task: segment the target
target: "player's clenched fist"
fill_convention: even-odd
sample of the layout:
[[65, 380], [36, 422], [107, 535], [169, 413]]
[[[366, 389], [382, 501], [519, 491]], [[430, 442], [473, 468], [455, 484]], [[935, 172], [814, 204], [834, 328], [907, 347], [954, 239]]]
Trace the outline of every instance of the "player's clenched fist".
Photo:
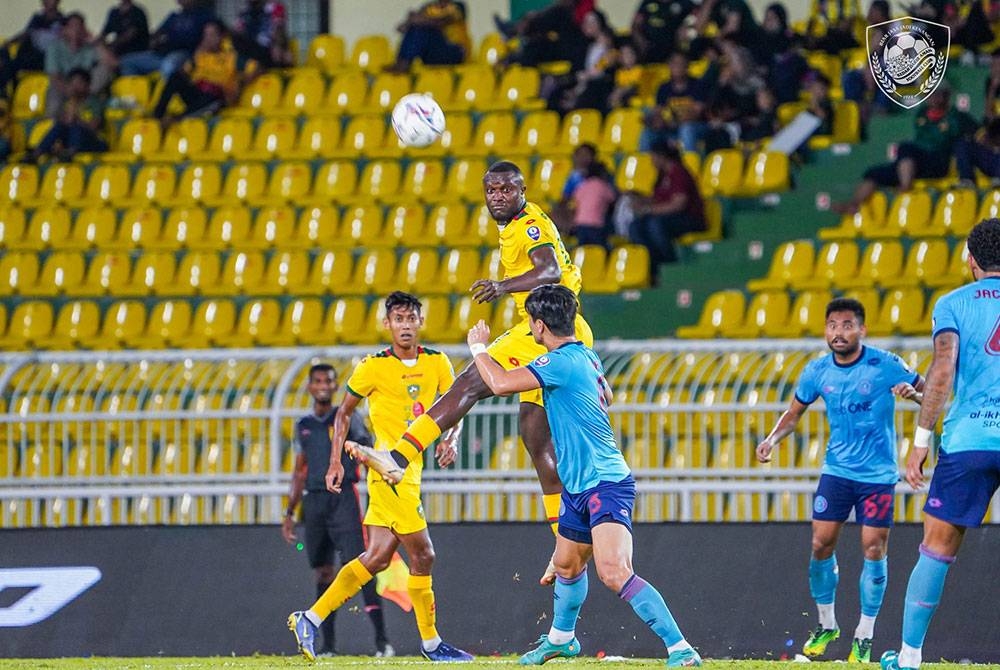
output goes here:
[[759, 462], [763, 463], [767, 463], [771, 461], [771, 455], [774, 446], [770, 439], [764, 439], [756, 448], [756, 456]]
[[471, 328], [468, 333], [467, 340], [470, 346], [477, 344], [485, 346], [489, 342], [490, 334], [490, 328], [482, 318], [478, 323]]

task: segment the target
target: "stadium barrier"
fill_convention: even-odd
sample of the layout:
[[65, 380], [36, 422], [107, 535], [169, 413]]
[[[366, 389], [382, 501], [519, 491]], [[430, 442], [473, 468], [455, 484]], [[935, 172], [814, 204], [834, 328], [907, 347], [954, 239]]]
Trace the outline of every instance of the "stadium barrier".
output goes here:
[[[274, 523], [280, 521], [292, 460], [291, 440], [295, 419], [311, 408], [305, 385], [309, 364], [330, 361], [344, 380], [369, 347], [333, 347], [312, 349], [80, 352], [42, 352], [0, 355], [0, 527], [144, 524], [219, 524]], [[684, 341], [609, 341], [596, 345], [617, 396], [610, 413], [622, 450], [635, 472], [640, 494], [636, 510], [637, 521], [800, 521], [809, 519], [812, 493], [822, 460], [828, 432], [821, 400], [806, 414], [797, 433], [777, 448], [773, 464], [757, 465], [752, 451], [785, 408], [805, 363], [827, 350], [822, 340]], [[525, 448], [517, 443], [517, 399], [495, 398], [479, 403], [467, 419], [458, 462], [448, 470], [437, 469], [428, 453], [424, 474], [425, 510], [432, 522], [541, 520], [542, 514], [537, 485]], [[926, 338], [871, 341], [900, 354], [913, 368], [925, 372], [931, 356]], [[914, 403], [900, 402], [897, 409], [900, 462], [904, 464], [918, 410]], [[917, 520], [924, 495], [902, 484], [897, 490], [897, 521]], [[465, 346], [444, 347], [459, 369], [469, 358]], [[987, 521], [1000, 520], [1000, 501], [994, 501]]]

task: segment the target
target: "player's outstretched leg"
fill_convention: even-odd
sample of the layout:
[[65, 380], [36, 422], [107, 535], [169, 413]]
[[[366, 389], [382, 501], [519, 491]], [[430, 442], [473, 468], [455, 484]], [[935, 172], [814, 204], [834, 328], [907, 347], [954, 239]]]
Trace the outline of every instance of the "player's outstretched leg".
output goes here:
[[318, 629], [318, 625], [309, 619], [307, 611], [297, 611], [290, 614], [287, 620], [288, 629], [292, 631], [295, 636], [299, 652], [309, 661], [316, 661], [315, 643], [316, 635]]
[[542, 635], [536, 642], [535, 648], [522, 655], [518, 662], [522, 665], [540, 665], [555, 658], [572, 658], [580, 653], [581, 647], [575, 635], [575, 626], [582, 606], [589, 592], [588, 574], [585, 566], [583, 571], [572, 578], [556, 577], [553, 595], [553, 622], [548, 634]]
[[[543, 492], [543, 506], [547, 520], [554, 534], [558, 535], [558, 520], [562, 489], [562, 484], [556, 469], [556, 460], [547, 417], [543, 407], [532, 402], [521, 401], [519, 411], [519, 432], [531, 459]], [[554, 583], [556, 574], [553, 560], [550, 560], [538, 583], [549, 586]]]
[[363, 585], [372, 580], [373, 576], [362, 563], [357, 557], [344, 565], [338, 573], [333, 582], [317, 600], [309, 610], [292, 612], [286, 623], [295, 636], [299, 651], [307, 660], [314, 661], [316, 657], [315, 645], [316, 635], [320, 625], [330, 614], [357, 593]]

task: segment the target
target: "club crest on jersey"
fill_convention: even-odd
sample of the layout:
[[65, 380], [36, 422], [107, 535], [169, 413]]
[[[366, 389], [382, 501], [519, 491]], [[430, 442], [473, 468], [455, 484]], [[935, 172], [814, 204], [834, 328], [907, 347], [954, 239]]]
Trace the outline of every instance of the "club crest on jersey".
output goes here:
[[526, 233], [529, 238], [534, 241], [539, 241], [541, 234], [541, 232], [538, 226], [531, 225], [526, 229]]
[[872, 391], [872, 387], [870, 381], [865, 380], [858, 383], [858, 392], [863, 395], [869, 395]]
[[549, 364], [550, 359], [547, 355], [543, 355], [536, 359], [535, 363], [536, 367], [543, 367]]
[[420, 392], [420, 386], [416, 384], [407, 385], [407, 393], [411, 399], [416, 399]]

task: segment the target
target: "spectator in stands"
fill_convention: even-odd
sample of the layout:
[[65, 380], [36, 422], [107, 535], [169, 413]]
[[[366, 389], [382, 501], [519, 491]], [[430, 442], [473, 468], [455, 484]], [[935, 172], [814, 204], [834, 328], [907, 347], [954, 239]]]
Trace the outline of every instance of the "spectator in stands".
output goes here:
[[115, 57], [116, 61], [126, 54], [143, 51], [149, 49], [149, 32], [147, 15], [144, 9], [136, 4], [131, 0], [120, 0], [119, 4], [109, 10], [103, 29], [95, 40], [102, 45]]
[[581, 182], [575, 187], [571, 195], [574, 204], [572, 232], [580, 245], [592, 244], [608, 248], [609, 215], [617, 197], [617, 193], [611, 182], [611, 177], [602, 162], [594, 160], [588, 167]]
[[833, 102], [830, 96], [830, 83], [828, 78], [822, 74], [814, 71], [808, 78], [807, 86], [809, 97], [807, 111], [820, 119], [820, 126], [814, 131], [813, 135], [828, 136], [832, 135], [834, 131], [834, 109]]
[[701, 5], [696, 15], [695, 28], [698, 33], [704, 35], [709, 23], [714, 23], [717, 28], [716, 38], [728, 38], [742, 46], [750, 48], [760, 39], [760, 29], [755, 20], [750, 8], [745, 0], [704, 0]]
[[100, 94], [105, 91], [113, 78], [113, 71], [111, 63], [101, 55], [97, 47], [91, 42], [83, 15], [77, 12], [67, 15], [63, 25], [60, 38], [49, 47], [45, 56], [45, 70], [49, 78], [49, 85], [46, 101], [46, 113], [53, 117], [61, 111], [63, 101], [69, 96], [69, 72], [82, 68], [91, 74], [91, 93]]
[[[225, 28], [221, 22], [213, 19], [204, 26], [202, 39], [189, 63], [172, 74], [168, 80], [154, 109], [154, 117], [164, 120], [170, 99], [176, 94], [180, 96], [186, 106], [185, 116], [213, 113], [224, 106], [234, 103], [238, 98], [241, 85], [241, 74], [237, 67], [237, 55], [235, 51], [224, 46]], [[252, 78], [255, 67], [251, 67], [247, 70]]]
[[582, 18], [595, 8], [593, 0], [556, 0], [553, 4], [543, 10], [528, 13], [516, 24], [515, 33], [520, 38], [520, 48], [506, 57], [505, 63], [536, 66], [540, 63], [563, 60], [570, 61], [572, 72], [584, 68], [587, 48], [587, 40], [581, 29]]
[[[851, 70], [846, 70], [840, 75], [844, 98], [858, 103], [863, 138], [872, 112], [887, 113], [893, 112], [899, 107], [880, 90], [874, 79], [866, 59], [865, 66]], [[873, 0], [866, 15], [866, 22], [870, 26], [890, 21], [890, 9], [888, 0]], [[872, 28], [868, 39], [874, 44], [880, 43], [884, 32], [883, 28]]]
[[628, 106], [630, 101], [638, 92], [643, 74], [643, 69], [638, 63], [638, 57], [636, 49], [632, 42], [625, 40], [618, 49], [618, 61], [614, 71], [613, 87], [607, 99], [607, 110]]
[[[6, 97], [8, 85], [15, 80], [20, 71], [43, 71], [45, 66], [45, 54], [49, 47], [58, 40], [65, 17], [59, 10], [60, 0], [41, 0], [42, 10], [33, 14], [24, 29], [4, 42], [0, 46], [0, 97]], [[16, 54], [12, 59], [9, 55], [11, 47], [16, 45], [17, 49]]]
[[692, 0], [640, 0], [639, 5], [633, 17], [631, 28], [631, 38], [635, 45], [640, 62], [645, 63], [665, 62], [677, 47], [677, 34], [683, 23], [697, 6]]
[[200, 42], [205, 25], [210, 21], [217, 20], [212, 10], [202, 4], [201, 0], [177, 0], [180, 9], [168, 15], [150, 38], [150, 49], [126, 54], [120, 60], [120, 72], [125, 75], [137, 75], [148, 74], [158, 70], [165, 81], [190, 58]]
[[808, 70], [808, 63], [799, 51], [800, 38], [788, 26], [786, 7], [780, 3], [773, 3], [766, 8], [759, 38], [751, 50], [757, 63], [763, 67], [768, 85], [776, 95], [778, 104], [798, 100], [802, 80]]
[[985, 85], [985, 108], [984, 115], [986, 119], [990, 119], [1000, 116], [1000, 48], [994, 50], [991, 57], [989, 73]]
[[756, 94], [756, 112], [740, 120], [740, 140], [744, 142], [753, 142], [759, 144], [761, 140], [772, 136], [777, 130], [777, 102], [776, 97], [771, 89], [767, 87], [761, 87]]
[[651, 153], [652, 161], [658, 172], [652, 196], [635, 198], [632, 207], [635, 217], [630, 227], [630, 237], [633, 242], [647, 247], [650, 255], [650, 274], [652, 285], [657, 285], [658, 268], [661, 263], [677, 261], [677, 255], [674, 246], [674, 240], [687, 233], [707, 230], [703, 203], [696, 181], [683, 165], [680, 152], [672, 143], [658, 142], [653, 147]]
[[[715, 101], [723, 101], [732, 108], [735, 116], [729, 120], [734, 121], [753, 115], [756, 111], [756, 92], [766, 86], [759, 74], [750, 51], [731, 40], [720, 40], [719, 44], [723, 55], [722, 64], [713, 97]], [[692, 150], [685, 145], [686, 150]]]
[[103, 122], [103, 104], [100, 97], [92, 93], [92, 79], [89, 70], [77, 67], [66, 75], [66, 95], [62, 100], [53, 125], [38, 145], [26, 155], [27, 162], [36, 162], [42, 155], [51, 155], [63, 160], [69, 160], [79, 152], [106, 152], [109, 146], [99, 135]]
[[541, 94], [548, 102], [548, 107], [556, 111], [565, 112], [578, 108], [597, 109], [606, 109], [607, 99], [613, 85], [613, 76], [610, 72], [610, 67], [617, 61], [617, 53], [615, 49], [615, 35], [603, 12], [595, 11], [587, 14], [581, 26], [588, 43], [583, 69], [558, 77], [548, 76], [542, 83]]
[[247, 0], [247, 5], [240, 14], [230, 34], [234, 47], [242, 58], [253, 60], [265, 67], [290, 67], [294, 65], [294, 56], [291, 52], [287, 29], [287, 13], [285, 5], [281, 2], [264, 0]]
[[962, 140], [957, 144], [955, 153], [958, 173], [962, 182], [971, 187], [975, 187], [975, 169], [979, 170], [988, 178], [994, 181], [1000, 180], [1000, 118], [994, 117], [987, 122], [984, 128], [980, 129], [972, 140]]
[[424, 64], [435, 65], [452, 65], [464, 62], [471, 52], [471, 43], [466, 22], [465, 4], [451, 0], [432, 0], [416, 11], [410, 12], [405, 20], [397, 26], [397, 31], [403, 35], [395, 64], [389, 69], [396, 72], [408, 72], [412, 61], [419, 58]]
[[835, 204], [833, 210], [841, 213], [854, 214], [878, 187], [898, 187], [900, 191], [907, 191], [912, 188], [914, 180], [920, 178], [942, 178], [946, 176], [958, 142], [973, 133], [977, 125], [970, 115], [955, 109], [951, 106], [951, 91], [946, 81], [942, 82], [923, 105], [919, 106], [915, 121], [914, 140], [899, 144], [895, 161], [875, 166], [866, 171], [862, 181], [848, 202]]
[[647, 112], [644, 119], [645, 127], [640, 136], [640, 150], [649, 151], [655, 143], [676, 139], [680, 141], [686, 151], [699, 151], [698, 143], [705, 130], [706, 109], [713, 92], [700, 80], [689, 76], [688, 71], [689, 63], [688, 56], [681, 52], [676, 52], [670, 57], [669, 66], [671, 75], [670, 80], [661, 85], [657, 91], [655, 101], [655, 107]]

